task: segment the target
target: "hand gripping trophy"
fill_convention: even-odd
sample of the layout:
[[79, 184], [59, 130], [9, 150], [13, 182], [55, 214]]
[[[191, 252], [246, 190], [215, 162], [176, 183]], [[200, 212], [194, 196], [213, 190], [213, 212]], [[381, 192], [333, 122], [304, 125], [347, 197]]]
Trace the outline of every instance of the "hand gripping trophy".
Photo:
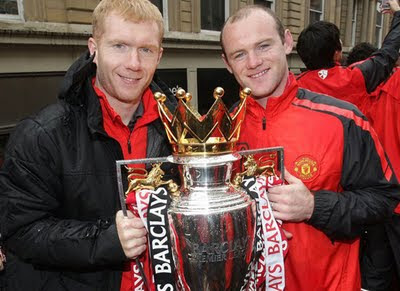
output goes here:
[[[242, 151], [235, 150], [246, 108], [246, 100], [251, 93], [247, 87], [240, 92], [240, 102], [235, 112], [230, 114], [222, 101], [223, 88], [215, 88], [214, 93], [215, 102], [206, 115], [202, 116], [190, 107], [191, 95], [182, 89], [177, 91], [178, 106], [172, 114], [164, 103], [166, 96], [159, 93], [155, 94], [159, 109], [160, 116], [173, 149], [173, 155], [168, 157], [117, 161], [117, 175], [122, 209], [126, 212], [127, 206], [141, 217], [147, 227], [149, 238], [149, 255], [151, 259], [152, 278], [142, 278], [146, 286], [139, 286], [139, 290], [253, 290], [284, 290], [284, 273], [283, 258], [287, 243], [280, 229], [280, 222], [274, 219], [266, 194], [269, 187], [283, 182], [283, 151], [281, 147]], [[165, 173], [160, 165], [167, 162], [178, 166], [180, 177], [180, 183], [171, 179], [163, 180]], [[245, 170], [237, 173], [231, 181], [234, 163], [239, 165], [242, 156], [248, 156], [243, 165]], [[122, 169], [127, 169], [128, 185], [125, 192], [122, 176]], [[152, 164], [151, 171], [134, 168], [135, 164]], [[145, 277], [140, 264], [136, 259], [136, 276]], [[255, 159], [255, 155], [262, 155], [260, 159]]]

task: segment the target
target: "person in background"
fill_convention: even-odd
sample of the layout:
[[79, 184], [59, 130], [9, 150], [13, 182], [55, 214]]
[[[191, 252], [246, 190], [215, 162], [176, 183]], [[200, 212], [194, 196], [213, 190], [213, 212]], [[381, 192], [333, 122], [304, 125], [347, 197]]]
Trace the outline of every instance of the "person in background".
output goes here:
[[[398, 125], [398, 117], [400, 113], [400, 81], [399, 58], [390, 76], [375, 89], [370, 95], [363, 109], [364, 112], [377, 134], [390, 160], [397, 177], [400, 177], [400, 128]], [[399, 274], [400, 266], [400, 249], [397, 247], [400, 236], [400, 228], [385, 226], [389, 229], [388, 233], [391, 244], [391, 249], [385, 253], [379, 244], [380, 240], [376, 240], [373, 236], [368, 242], [373, 248], [375, 246], [378, 251], [372, 258], [376, 260], [382, 257], [386, 254], [387, 260], [392, 263], [384, 270], [385, 278], [381, 275], [377, 276], [374, 271], [369, 277], [364, 276], [366, 281], [365, 286], [369, 286], [372, 284], [367, 282], [372, 280], [376, 282], [376, 278], [381, 278], [379, 282], [382, 287], [375, 283], [371, 286], [377, 290], [396, 290], [400, 288]], [[356, 55], [360, 59], [350, 58], [356, 62], [348, 65], [353, 66], [358, 63], [372, 55], [368, 55], [369, 49], [355, 46], [348, 55]], [[363, 265], [369, 266], [372, 259], [368, 259], [368, 257], [361, 257], [364, 261]], [[391, 276], [397, 278], [392, 282], [390, 279]], [[369, 274], [364, 271], [364, 275]], [[373, 244], [377, 241], [378, 245]]]
[[[399, 109], [400, 90], [398, 90], [400, 83], [400, 73], [399, 71], [400, 57], [399, 57], [389, 77], [385, 80], [370, 94], [365, 106], [363, 106], [362, 110], [368, 118], [373, 127], [377, 133], [391, 162], [397, 176], [398, 178], [400, 175], [400, 129], [397, 125], [397, 120]], [[357, 44], [349, 53], [347, 59], [347, 66], [354, 66], [364, 61], [372, 56], [378, 49], [372, 45], [366, 42]], [[392, 121], [387, 120], [392, 118]]]
[[[129, 261], [137, 258], [141, 260], [144, 272], [149, 276], [149, 262], [147, 250], [147, 232], [141, 220], [128, 211], [128, 218], [123, 215], [118, 193], [115, 160], [163, 156], [170, 154], [169, 143], [158, 115], [157, 105], [152, 93], [159, 91], [167, 95], [166, 106], [173, 106], [175, 101], [167, 86], [153, 75], [162, 56], [163, 20], [160, 11], [149, 0], [101, 0], [93, 13], [93, 35], [88, 40], [88, 50], [68, 70], [64, 79], [58, 102], [23, 120], [17, 125], [6, 147], [4, 162], [0, 171], [0, 199], [7, 202], [5, 247], [7, 256], [6, 275], [7, 289], [12, 290], [132, 290], [133, 279], [124, 267]], [[125, 270], [128, 276], [121, 276]]]
[[353, 47], [350, 51], [346, 59], [346, 66], [349, 66], [355, 63], [366, 60], [368, 58], [379, 49], [367, 42], [361, 42]]
[[238, 145], [240, 149], [254, 149], [266, 147], [283, 146], [285, 151], [286, 185], [270, 187], [268, 195], [275, 218], [283, 220], [283, 227], [292, 234], [285, 262], [286, 290], [360, 290], [359, 239], [366, 225], [380, 222], [392, 215], [400, 199], [399, 184], [369, 123], [359, 110], [352, 104], [300, 88], [294, 76], [288, 69], [287, 55], [292, 51], [293, 41], [290, 31], [286, 29], [272, 11], [262, 6], [249, 5], [240, 9], [225, 22], [221, 34], [222, 57], [227, 67], [242, 87], [249, 87], [252, 91], [252, 98], [248, 98], [245, 116]]
[[[326, 94], [355, 104], [366, 116], [370, 121], [380, 140], [397, 139], [394, 143], [390, 140], [384, 147], [386, 152], [395, 150], [397, 158], [399, 156], [398, 139], [398, 122], [397, 110], [386, 111], [387, 106], [394, 101], [379, 100], [375, 97], [376, 91], [380, 91], [379, 87], [390, 75], [399, 56], [400, 40], [400, 8], [397, 0], [389, 0], [390, 9], [382, 12], [389, 13], [394, 13], [391, 29], [383, 42], [382, 47], [367, 60], [352, 64], [350, 67], [342, 67], [336, 64], [341, 61], [342, 51], [339, 28], [332, 23], [322, 21], [311, 24], [300, 33], [297, 45], [297, 51], [308, 70], [297, 77], [299, 86], [316, 92]], [[400, 241], [400, 236], [394, 235], [400, 232], [400, 226], [399, 217], [393, 216], [393, 223], [390, 219], [385, 225], [379, 224], [369, 227], [363, 235], [361, 257], [362, 284], [363, 288], [374, 290], [392, 290], [392, 279], [396, 261], [398, 269], [398, 276], [400, 276], [400, 256], [393, 256]], [[396, 175], [399, 175], [395, 161], [390, 158]]]
[[338, 27], [332, 23], [324, 21], [319, 21], [309, 25], [300, 33], [296, 49], [307, 69], [304, 73], [300, 74], [297, 78], [299, 85], [304, 88], [348, 101], [362, 109], [368, 97], [377, 87], [381, 83], [390, 75], [393, 67], [398, 59], [400, 44], [400, 20], [399, 13], [400, 8], [397, 0], [389, 0], [394, 17], [391, 30], [386, 37], [380, 49], [368, 60], [359, 64], [349, 67], [343, 67], [339, 65], [342, 58], [342, 44]]

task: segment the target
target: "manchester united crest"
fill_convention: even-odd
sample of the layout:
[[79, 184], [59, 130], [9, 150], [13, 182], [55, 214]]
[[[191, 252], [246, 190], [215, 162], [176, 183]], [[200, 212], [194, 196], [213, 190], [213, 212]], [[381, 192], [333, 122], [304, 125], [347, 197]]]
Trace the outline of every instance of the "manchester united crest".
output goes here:
[[315, 158], [312, 157], [307, 155], [304, 155], [299, 157], [295, 160], [294, 167], [294, 171], [299, 178], [304, 181], [310, 181], [317, 177], [319, 172], [319, 166]]
[[328, 75], [328, 71], [325, 69], [318, 71], [318, 75], [323, 81]]

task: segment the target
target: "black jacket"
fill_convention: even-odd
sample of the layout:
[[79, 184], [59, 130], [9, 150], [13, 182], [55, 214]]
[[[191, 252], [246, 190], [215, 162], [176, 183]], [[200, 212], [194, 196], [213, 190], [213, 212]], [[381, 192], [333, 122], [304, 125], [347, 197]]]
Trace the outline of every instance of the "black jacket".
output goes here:
[[[122, 266], [126, 259], [118, 238], [115, 222], [115, 214], [120, 208], [117, 186], [115, 161], [124, 158], [118, 142], [107, 135], [104, 129], [100, 103], [90, 83], [96, 72], [96, 67], [88, 53], [86, 53], [72, 65], [65, 77], [58, 103], [48, 106], [36, 115], [25, 119], [19, 123], [9, 141], [5, 155], [5, 160], [0, 172], [0, 199], [6, 201], [8, 210], [6, 218], [6, 240], [7, 256], [6, 277], [8, 290], [119, 290], [120, 286]], [[148, 126], [148, 136], [147, 157], [165, 156], [170, 153], [170, 147], [160, 120], [156, 120]], [[165, 84], [161, 84], [155, 77], [150, 87], [153, 91], [163, 91], [168, 97], [166, 102], [167, 106], [174, 106], [174, 98]]]

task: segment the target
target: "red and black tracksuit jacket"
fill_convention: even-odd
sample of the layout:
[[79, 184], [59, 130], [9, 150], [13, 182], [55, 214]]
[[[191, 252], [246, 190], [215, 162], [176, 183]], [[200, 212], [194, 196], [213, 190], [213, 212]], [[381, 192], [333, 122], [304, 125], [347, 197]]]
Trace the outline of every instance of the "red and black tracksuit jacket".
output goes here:
[[299, 86], [316, 92], [321, 93], [350, 102], [354, 104], [361, 109], [366, 106], [365, 103], [367, 98], [383, 81], [389, 77], [396, 62], [399, 56], [400, 42], [400, 10], [394, 14], [390, 31], [385, 38], [381, 49], [374, 53], [372, 57], [363, 62], [358, 63], [350, 67], [344, 67], [337, 65], [333, 67], [307, 71], [299, 75], [297, 79]]
[[299, 75], [297, 79], [299, 86], [315, 92], [322, 93], [343, 100], [353, 103], [364, 113], [378, 134], [379, 138], [382, 142], [395, 170], [396, 175], [400, 176], [400, 135], [397, 110], [400, 97], [400, 73], [394, 73], [385, 84], [381, 84], [392, 74], [392, 69], [399, 56], [400, 42], [400, 12], [395, 12], [391, 29], [384, 41], [381, 49], [370, 58], [365, 61], [354, 64], [349, 67], [336, 66], [329, 68], [307, 71]]
[[261, 107], [253, 98], [248, 100], [245, 119], [238, 145], [239, 149], [251, 149], [278, 146], [284, 146], [285, 166], [289, 172], [301, 179], [310, 190], [315, 193], [315, 207], [310, 221], [298, 223], [284, 223], [283, 227], [292, 233], [293, 237], [289, 242], [289, 249], [285, 262], [286, 290], [360, 290], [360, 273], [358, 260], [359, 250], [359, 237], [366, 223], [375, 223], [391, 215], [399, 200], [397, 181], [387, 160], [375, 133], [366, 119], [356, 107], [348, 103], [300, 88], [292, 74], [282, 96], [269, 99], [266, 108]]
[[365, 114], [376, 132], [390, 160], [397, 177], [400, 177], [400, 124], [399, 120], [400, 110], [400, 68], [396, 67], [387, 81], [383, 83], [371, 94], [370, 98], [366, 98], [366, 106], [360, 108]]
[[[386, 86], [386, 91], [381, 91], [384, 85], [378, 86], [390, 75], [399, 55], [400, 41], [400, 12], [395, 12], [393, 19], [391, 29], [384, 41], [380, 50], [373, 54], [371, 58], [348, 67], [335, 66], [330, 68], [322, 68], [318, 70], [307, 71], [296, 77], [300, 87], [335, 97], [352, 103], [358, 107], [367, 117], [376, 131], [388, 154], [396, 175], [400, 175], [399, 168], [400, 151], [399, 126], [397, 111], [398, 103], [393, 96], [399, 91], [398, 87], [393, 91], [389, 90], [390, 85]], [[393, 288], [390, 284], [396, 264], [399, 279], [400, 277], [400, 252], [399, 248], [400, 238], [400, 219], [397, 215], [383, 225], [377, 225], [369, 228], [363, 236], [363, 246], [361, 259], [363, 284], [363, 288], [374, 290], [389, 290]]]

